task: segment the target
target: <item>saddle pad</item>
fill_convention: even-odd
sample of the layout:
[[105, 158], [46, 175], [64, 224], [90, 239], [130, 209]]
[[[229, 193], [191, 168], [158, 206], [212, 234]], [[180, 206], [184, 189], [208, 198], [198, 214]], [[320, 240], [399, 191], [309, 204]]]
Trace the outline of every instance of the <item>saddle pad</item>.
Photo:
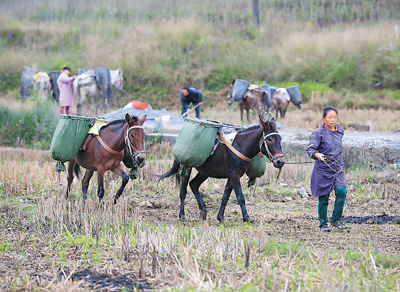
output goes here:
[[226, 134], [222, 134], [225, 139], [231, 144], [232, 144], [232, 143], [235, 138], [237, 134], [237, 132], [236, 131]]
[[99, 135], [99, 132], [102, 127], [106, 125], [107, 125], [108, 122], [100, 120], [96, 120], [95, 124], [90, 128], [88, 134]]
[[285, 96], [287, 101], [290, 101], [290, 97], [286, 89], [284, 88], [279, 88], [275, 91], [280, 92], [282, 92]]
[[39, 72], [33, 75], [33, 79], [38, 79], [36, 78], [42, 77], [46, 78], [48, 80], [50, 79], [49, 75], [45, 72]]
[[255, 84], [250, 84], [248, 88], [248, 90], [252, 90], [259, 89], [260, 86]]

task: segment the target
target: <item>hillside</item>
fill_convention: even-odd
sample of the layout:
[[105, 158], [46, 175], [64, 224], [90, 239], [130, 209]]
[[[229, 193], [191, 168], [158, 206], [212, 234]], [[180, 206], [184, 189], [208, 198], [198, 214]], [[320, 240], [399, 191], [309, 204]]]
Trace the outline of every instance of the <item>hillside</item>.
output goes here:
[[399, 37], [396, 14], [400, 5], [400, 1], [325, 1], [323, 5], [316, 1], [260, 1], [260, 25], [254, 28], [251, 3], [235, 0], [217, 1], [193, 1], [189, 3], [182, 0], [150, 1], [143, 4], [138, 1], [86, 1], [78, 5], [78, 1], [44, 1], [1, 2], [0, 41], [1, 47], [0, 92], [16, 99], [23, 67], [35, 65], [42, 70], [54, 70], [68, 64], [76, 75], [78, 68], [94, 68], [102, 66], [123, 69], [125, 79], [123, 95], [114, 101], [114, 106], [120, 106], [133, 98], [145, 100], [158, 108], [179, 105], [177, 95], [181, 86], [188, 85], [199, 87], [210, 96], [210, 92], [221, 91], [205, 102], [210, 106], [225, 95], [226, 88], [233, 78], [242, 78], [252, 81], [285, 86], [299, 83], [305, 100], [317, 100], [322, 96], [324, 100], [347, 108], [375, 108], [400, 109]]

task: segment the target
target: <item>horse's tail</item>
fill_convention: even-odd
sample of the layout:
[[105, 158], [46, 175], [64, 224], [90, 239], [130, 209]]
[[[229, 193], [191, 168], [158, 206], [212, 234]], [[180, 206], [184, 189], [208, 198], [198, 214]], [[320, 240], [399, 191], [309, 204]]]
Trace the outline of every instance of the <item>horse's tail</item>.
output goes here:
[[180, 167], [180, 165], [175, 159], [173, 163], [173, 164], [170, 170], [164, 174], [160, 175], [157, 175], [157, 182], [161, 181], [163, 179], [171, 176], [174, 175], [178, 176], [178, 172]]
[[75, 163], [74, 168], [74, 172], [77, 178], [79, 178], [81, 174], [81, 172], [80, 167], [78, 163]]

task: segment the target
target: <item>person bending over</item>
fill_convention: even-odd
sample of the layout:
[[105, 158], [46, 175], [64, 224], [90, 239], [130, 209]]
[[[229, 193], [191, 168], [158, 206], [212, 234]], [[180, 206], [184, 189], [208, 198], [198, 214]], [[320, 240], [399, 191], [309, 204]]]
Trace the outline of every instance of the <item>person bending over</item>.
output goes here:
[[191, 88], [187, 87], [183, 87], [182, 92], [181, 90], [180, 96], [182, 107], [181, 115], [184, 115], [188, 113], [190, 103], [192, 103], [195, 108], [196, 116], [196, 118], [200, 119], [201, 117], [200, 110], [200, 106], [202, 103], [203, 98], [202, 93], [201, 91], [195, 88], [191, 87]]

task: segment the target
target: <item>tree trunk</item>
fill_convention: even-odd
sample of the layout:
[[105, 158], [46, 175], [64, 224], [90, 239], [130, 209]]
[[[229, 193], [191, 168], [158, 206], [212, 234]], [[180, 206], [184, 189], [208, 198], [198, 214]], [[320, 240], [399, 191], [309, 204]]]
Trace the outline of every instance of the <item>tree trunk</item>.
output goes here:
[[255, 27], [259, 27], [258, 26], [260, 22], [259, 17], [259, 0], [253, 0], [253, 22]]

